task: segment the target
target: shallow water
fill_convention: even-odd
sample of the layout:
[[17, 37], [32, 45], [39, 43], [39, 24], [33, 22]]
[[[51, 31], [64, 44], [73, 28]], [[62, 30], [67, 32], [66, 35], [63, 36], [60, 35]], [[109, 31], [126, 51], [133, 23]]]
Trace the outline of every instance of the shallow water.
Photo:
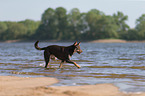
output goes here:
[[[71, 64], [64, 64], [62, 69], [57, 68], [59, 67], [60, 62], [59, 60], [53, 61], [51, 59], [51, 68], [46, 69], [44, 66], [45, 65], [43, 55], [43, 51], [36, 50], [33, 43], [0, 43], [0, 75], [8, 75], [26, 77], [54, 77], [60, 80], [60, 82], [52, 86], [66, 86], [70, 85], [74, 86], [81, 85], [86, 85], [102, 83], [112, 83], [119, 87], [121, 91], [125, 91], [134, 92], [144, 91], [145, 93], [145, 43], [81, 43], [81, 48], [84, 52], [81, 54], [79, 54], [75, 53], [72, 57], [71, 59], [81, 66], [80, 70], [73, 65]], [[66, 43], [55, 43], [41, 42], [38, 44], [42, 47], [54, 44], [57, 45], [61, 45], [65, 46], [73, 44], [72, 42]]]

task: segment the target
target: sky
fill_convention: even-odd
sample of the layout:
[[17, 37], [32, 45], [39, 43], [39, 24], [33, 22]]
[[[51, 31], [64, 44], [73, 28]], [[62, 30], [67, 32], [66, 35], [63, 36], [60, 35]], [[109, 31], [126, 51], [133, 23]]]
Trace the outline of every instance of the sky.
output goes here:
[[21, 21], [27, 19], [31, 19], [37, 21], [37, 20], [41, 20], [41, 16], [47, 8], [52, 8], [54, 9], [58, 7], [64, 7], [68, 12], [72, 9], [74, 8], [78, 8], [80, 11], [81, 12], [87, 12], [91, 10], [92, 9], [97, 9], [105, 13], [105, 15], [113, 15], [113, 14], [118, 12], [119, 11], [125, 13], [123, 14], [128, 16], [128, 20], [126, 23], [132, 28], [136, 27], [135, 26], [136, 19], [137, 19], [143, 14], [145, 14], [145, 0], [0, 0], [0, 21]]

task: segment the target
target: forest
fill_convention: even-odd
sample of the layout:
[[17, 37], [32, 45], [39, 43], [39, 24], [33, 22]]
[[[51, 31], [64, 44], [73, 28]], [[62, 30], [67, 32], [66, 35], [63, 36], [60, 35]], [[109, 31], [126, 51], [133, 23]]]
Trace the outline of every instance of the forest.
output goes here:
[[128, 24], [126, 23], [128, 19], [128, 16], [118, 11], [118, 12], [111, 15], [106, 15], [103, 12], [96, 9], [91, 9], [90, 11], [82, 13], [80, 11], [78, 8], [74, 8], [69, 11], [62, 7], [59, 7], [55, 9], [49, 8], [45, 10], [41, 17], [41, 21], [36, 21], [28, 19], [21, 21], [14, 22], [10, 21], [0, 21], [0, 41], [11, 40], [62, 40], [88, 40], [107, 39], [111, 38], [114, 39], [135, 40], [145, 40], [145, 14], [143, 14], [137, 19], [136, 20], [136, 24], [135, 28], [130, 28]]

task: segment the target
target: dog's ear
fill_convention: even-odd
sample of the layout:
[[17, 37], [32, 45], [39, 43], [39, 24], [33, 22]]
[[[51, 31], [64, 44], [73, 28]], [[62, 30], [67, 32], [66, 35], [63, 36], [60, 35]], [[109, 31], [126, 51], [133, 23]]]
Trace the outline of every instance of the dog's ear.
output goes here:
[[80, 45], [81, 42], [80, 41], [77, 45], [77, 46]]
[[77, 46], [77, 41], [72, 45]]

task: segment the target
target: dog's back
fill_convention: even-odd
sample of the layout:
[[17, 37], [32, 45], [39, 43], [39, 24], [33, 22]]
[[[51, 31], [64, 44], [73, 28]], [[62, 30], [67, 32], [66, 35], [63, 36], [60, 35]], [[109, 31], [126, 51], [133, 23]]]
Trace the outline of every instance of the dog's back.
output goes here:
[[72, 55], [74, 51], [74, 50], [73, 46], [65, 47], [65, 46], [51, 45], [52, 46], [48, 46], [45, 50], [45, 51], [49, 51], [50, 54], [55, 56], [59, 59], [64, 60], [69, 59], [68, 56], [68, 55]]

